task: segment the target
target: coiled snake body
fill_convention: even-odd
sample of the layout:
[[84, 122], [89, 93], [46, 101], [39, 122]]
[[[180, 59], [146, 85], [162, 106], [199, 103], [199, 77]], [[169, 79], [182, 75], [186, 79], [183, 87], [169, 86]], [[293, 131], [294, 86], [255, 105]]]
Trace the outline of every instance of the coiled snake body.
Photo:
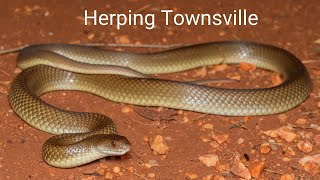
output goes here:
[[[109, 155], [122, 155], [130, 150], [130, 142], [124, 137], [116, 134], [116, 129], [112, 120], [105, 116], [96, 113], [74, 112], [59, 109], [45, 102], [38, 97], [42, 94], [50, 91], [63, 90], [75, 90], [89, 92], [113, 101], [146, 106], [157, 106], [194, 111], [203, 113], [233, 116], [241, 116], [264, 115], [280, 113], [293, 108], [300, 104], [310, 95], [311, 85], [308, 72], [300, 60], [290, 53], [282, 49], [271, 46], [246, 42], [218, 42], [181, 48], [157, 53], [141, 54], [103, 50], [97, 48], [77, 45], [52, 44], [48, 45], [36, 45], [25, 48], [18, 55], [18, 66], [24, 70], [16, 77], [9, 92], [9, 101], [14, 111], [24, 120], [32, 126], [46, 132], [58, 135], [51, 138], [46, 141], [43, 148], [43, 156], [45, 161], [52, 166], [67, 168], [78, 166]], [[258, 67], [281, 73], [285, 79], [282, 84], [270, 88], [252, 89], [231, 89], [215, 88], [188, 83], [146, 78], [146, 74], [161, 73], [168, 73], [186, 70], [202, 66], [225, 63], [230, 64], [244, 62], [253, 63]], [[112, 73], [105, 75], [100, 75], [104, 73]]]

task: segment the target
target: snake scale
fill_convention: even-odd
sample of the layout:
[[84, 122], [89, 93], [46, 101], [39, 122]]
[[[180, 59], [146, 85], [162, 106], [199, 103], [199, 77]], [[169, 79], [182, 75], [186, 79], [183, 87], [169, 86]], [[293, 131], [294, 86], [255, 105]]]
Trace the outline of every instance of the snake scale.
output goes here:
[[[47, 92], [61, 90], [74, 90], [88, 92], [112, 101], [145, 106], [161, 106], [170, 108], [188, 110], [202, 113], [232, 116], [249, 116], [274, 114], [284, 112], [297, 106], [307, 99], [312, 88], [308, 72], [305, 67], [297, 57], [285, 50], [273, 46], [250, 42], [217, 42], [180, 48], [154, 53], [138, 53], [120, 52], [79, 45], [57, 44], [32, 45], [21, 50], [18, 56], [17, 64], [23, 71], [15, 78], [9, 91], [9, 101], [13, 110], [25, 121], [32, 126], [43, 131], [57, 135], [46, 141], [43, 147], [43, 159], [50, 165], [62, 168], [69, 168], [85, 164], [106, 156], [126, 154], [131, 148], [129, 141], [124, 137], [117, 134], [116, 127], [110, 118], [96, 113], [66, 111], [53, 106], [43, 101], [40, 96]], [[245, 62], [253, 64], [261, 68], [281, 73], [285, 79], [282, 84], [270, 88], [250, 89], [234, 89], [216, 88], [189, 83], [148, 78], [148, 74], [169, 73], [182, 71], [198, 67], [223, 63], [231, 64]]]

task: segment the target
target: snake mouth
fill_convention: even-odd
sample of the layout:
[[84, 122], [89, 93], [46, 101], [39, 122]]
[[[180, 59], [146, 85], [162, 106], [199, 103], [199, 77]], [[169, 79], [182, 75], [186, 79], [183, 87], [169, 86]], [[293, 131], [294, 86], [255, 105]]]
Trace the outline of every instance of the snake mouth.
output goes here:
[[130, 147], [128, 147], [128, 148], [120, 150], [107, 150], [106, 153], [108, 156], [120, 156], [125, 154], [129, 152], [130, 151]]

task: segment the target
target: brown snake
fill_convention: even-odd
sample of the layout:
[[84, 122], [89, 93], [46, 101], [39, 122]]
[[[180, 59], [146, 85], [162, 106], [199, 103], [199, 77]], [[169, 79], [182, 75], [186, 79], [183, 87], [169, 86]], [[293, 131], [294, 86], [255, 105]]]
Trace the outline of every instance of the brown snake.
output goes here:
[[[299, 59], [290, 53], [282, 49], [267, 45], [245, 42], [217, 42], [213, 43], [180, 48], [156, 53], [142, 54], [104, 50], [88, 46], [57, 44], [29, 46], [20, 51], [18, 58], [18, 66], [24, 70], [15, 78], [9, 93], [9, 101], [14, 111], [31, 126], [46, 132], [58, 135], [51, 138], [46, 141], [43, 148], [43, 156], [45, 161], [52, 166], [67, 168], [78, 166], [109, 155], [122, 155], [130, 150], [130, 142], [124, 137], [116, 134], [116, 127], [110, 118], [99, 114], [83, 112], [72, 112], [60, 109], [48, 104], [38, 97], [49, 91], [66, 90], [72, 90], [85, 91], [116, 102], [147, 106], [157, 106], [194, 111], [203, 113], [233, 116], [245, 116], [274, 114], [284, 112], [301, 104], [309, 95], [312, 88], [308, 72]], [[245, 62], [254, 64], [258, 67], [281, 73], [285, 79], [282, 84], [270, 88], [250, 89], [231, 89], [215, 88], [188, 83], [148, 78], [144, 78], [147, 74], [162, 73], [168, 73], [187, 70], [197, 67], [224, 63], [231, 64]]]

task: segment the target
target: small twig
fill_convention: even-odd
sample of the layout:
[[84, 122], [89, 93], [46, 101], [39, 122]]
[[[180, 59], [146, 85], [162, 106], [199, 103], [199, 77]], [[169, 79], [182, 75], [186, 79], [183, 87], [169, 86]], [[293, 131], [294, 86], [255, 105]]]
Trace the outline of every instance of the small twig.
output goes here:
[[242, 119], [237, 123], [233, 124], [229, 126], [229, 130], [230, 129], [238, 127], [243, 128], [247, 130], [249, 130], [244, 124], [243, 119]]
[[8, 85], [12, 82], [8, 81], [0, 81], [0, 84], [7, 86]]
[[230, 152], [223, 154], [223, 157], [227, 158], [228, 161], [230, 161], [237, 155], [233, 152]]
[[102, 176], [96, 172], [90, 173], [84, 173], [86, 172], [82, 173], [83, 175], [94, 176]]
[[306, 127], [294, 125], [290, 123], [286, 123], [293, 128], [304, 129], [313, 129], [310, 127]]
[[283, 173], [271, 170], [267, 169], [264, 169], [264, 171], [273, 173], [283, 175]]
[[177, 114], [175, 110], [172, 114], [169, 110], [168, 110], [160, 112], [152, 110], [153, 109], [145, 108], [142, 109], [138, 108], [133, 108], [133, 111], [137, 113], [139, 115], [145, 118], [153, 121], [160, 120], [171, 121], [175, 121], [176, 119], [175, 117]]
[[8, 94], [7, 90], [4, 89], [0, 87], [0, 94], [4, 95], [8, 95]]
[[[307, 111], [309, 112], [304, 112], [301, 114], [307, 114], [308, 115], [313, 114], [317, 114], [319, 112], [317, 111]], [[319, 95], [319, 97], [320, 97], [320, 96]]]
[[320, 60], [306, 60], [301, 62], [304, 64], [315, 63], [320, 63]]
[[145, 5], [133, 12], [133, 14], [136, 14], [141, 12], [151, 7], [151, 4], [147, 4]]
[[283, 146], [285, 145], [283, 143], [273, 142], [269, 142], [271, 141], [267, 142], [274, 145]]
[[4, 117], [3, 116], [6, 111], [3, 111], [0, 116], [0, 117]]
[[0, 72], [4, 74], [9, 77], [11, 77], [10, 74], [2, 70], [0, 70]]
[[136, 173], [134, 173], [132, 174], [144, 180], [149, 180]]
[[191, 120], [193, 122], [209, 114], [203, 114], [201, 115], [200, 115], [197, 117]]
[[291, 165], [291, 167], [293, 170], [297, 170], [301, 171], [302, 170], [298, 167], [293, 165]]
[[140, 160], [144, 163], [146, 163], [143, 159], [134, 152], [131, 153], [133, 154]]

